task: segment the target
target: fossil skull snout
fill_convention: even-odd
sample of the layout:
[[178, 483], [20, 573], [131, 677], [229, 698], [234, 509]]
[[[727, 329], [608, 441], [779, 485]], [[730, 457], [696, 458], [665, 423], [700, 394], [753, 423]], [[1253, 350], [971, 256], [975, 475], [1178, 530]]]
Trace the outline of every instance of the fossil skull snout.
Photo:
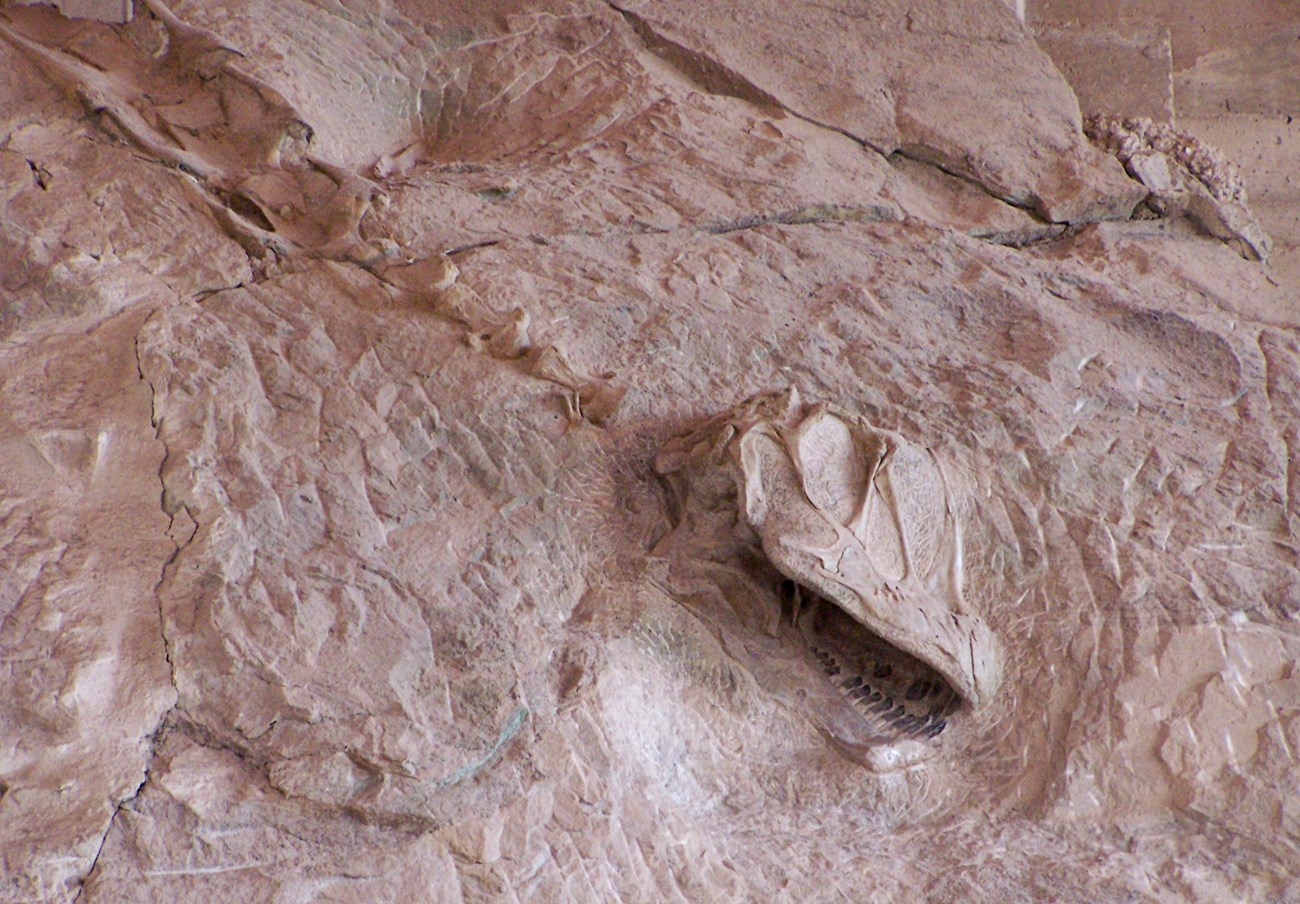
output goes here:
[[727, 446], [739, 492], [740, 516], [760, 539], [765, 554], [781, 573], [828, 599], [874, 633], [937, 670], [971, 707], [989, 702], [1001, 677], [995, 641], [985, 622], [965, 605], [962, 594], [963, 563], [961, 530], [948, 480], [932, 452], [834, 406], [820, 404], [804, 409], [791, 394], [783, 412], [770, 408], [747, 423], [733, 423], [736, 433]]

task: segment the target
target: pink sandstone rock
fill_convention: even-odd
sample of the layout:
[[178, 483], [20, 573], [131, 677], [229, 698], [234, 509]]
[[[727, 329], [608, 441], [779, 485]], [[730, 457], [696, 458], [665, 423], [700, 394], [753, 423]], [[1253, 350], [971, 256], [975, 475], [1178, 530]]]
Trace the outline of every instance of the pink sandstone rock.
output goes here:
[[1288, 900], [1297, 897], [1298, 700], [1295, 440], [1300, 419], [1294, 288], [1182, 217], [1126, 219], [1148, 190], [1084, 137], [1071, 91], [1004, 3], [853, 8], [603, 3], [185, 4], [146, 0], [126, 25], [67, 20], [48, 9], [0, 6], [0, 675], [0, 901], [109, 901]]

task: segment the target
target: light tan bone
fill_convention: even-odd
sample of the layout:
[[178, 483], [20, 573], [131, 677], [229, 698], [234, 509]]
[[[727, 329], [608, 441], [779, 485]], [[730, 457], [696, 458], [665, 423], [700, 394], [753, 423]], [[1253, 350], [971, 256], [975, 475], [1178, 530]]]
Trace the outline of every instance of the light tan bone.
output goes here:
[[803, 405], [794, 389], [784, 393], [757, 397], [666, 448], [655, 464], [665, 475], [707, 458], [726, 468], [737, 486], [741, 521], [753, 531], [767, 558], [787, 577], [825, 597], [884, 640], [932, 666], [971, 707], [989, 702], [999, 684], [1000, 668], [995, 638], [983, 620], [966, 605], [962, 593], [962, 537], [949, 483], [933, 453], [840, 408], [828, 404]]

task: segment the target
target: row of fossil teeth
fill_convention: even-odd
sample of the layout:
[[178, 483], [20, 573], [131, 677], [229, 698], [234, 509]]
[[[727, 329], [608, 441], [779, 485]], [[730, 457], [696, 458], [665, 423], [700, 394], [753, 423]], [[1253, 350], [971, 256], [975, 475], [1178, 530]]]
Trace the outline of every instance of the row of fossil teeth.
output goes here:
[[868, 677], [845, 665], [839, 656], [828, 650], [814, 646], [811, 650], [832, 682], [863, 716], [879, 726], [903, 736], [935, 738], [945, 730], [948, 715], [961, 703], [956, 694], [938, 676], [918, 675], [903, 688], [889, 663], [876, 660]]

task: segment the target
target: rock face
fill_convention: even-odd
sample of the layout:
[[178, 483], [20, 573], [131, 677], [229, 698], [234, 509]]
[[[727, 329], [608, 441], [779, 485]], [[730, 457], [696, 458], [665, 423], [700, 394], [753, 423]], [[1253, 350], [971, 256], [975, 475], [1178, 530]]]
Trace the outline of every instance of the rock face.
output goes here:
[[1197, 226], [1196, 213], [1155, 196], [1146, 156], [1136, 176], [1086, 137], [1072, 90], [1002, 0], [845, 6], [565, 0], [463, 4], [146, 3], [118, 26], [27, 5], [0, 6], [0, 623], [0, 901], [86, 901], [1300, 900], [1300, 762], [1296, 440], [1300, 428], [1296, 288]]

